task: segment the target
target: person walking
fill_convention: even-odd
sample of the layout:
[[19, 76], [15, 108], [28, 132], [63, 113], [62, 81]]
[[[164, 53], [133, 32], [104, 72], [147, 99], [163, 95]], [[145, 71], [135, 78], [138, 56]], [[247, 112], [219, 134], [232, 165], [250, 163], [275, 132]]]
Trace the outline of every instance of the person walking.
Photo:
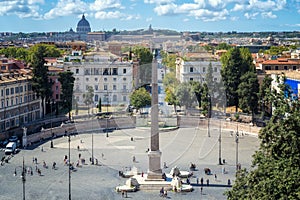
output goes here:
[[202, 196], [203, 192], [203, 188], [202, 185], [200, 189], [202, 191], [200, 191]]
[[201, 179], [201, 186], [203, 186], [203, 176]]

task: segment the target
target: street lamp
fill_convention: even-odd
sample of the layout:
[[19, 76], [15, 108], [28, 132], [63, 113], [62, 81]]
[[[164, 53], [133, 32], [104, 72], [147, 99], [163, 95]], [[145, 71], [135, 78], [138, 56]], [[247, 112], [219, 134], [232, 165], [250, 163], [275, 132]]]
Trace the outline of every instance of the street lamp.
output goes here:
[[[68, 169], [68, 173], [69, 187], [69, 200], [71, 200], [71, 167], [70, 152], [70, 143], [71, 141], [70, 136], [70, 132], [68, 135], [68, 150], [69, 158]], [[66, 130], [65, 133], [67, 132]]]
[[211, 110], [212, 109], [211, 106], [212, 106], [211, 103], [211, 97], [209, 93], [207, 96], [209, 105], [208, 112], [208, 128], [207, 129], [208, 137], [210, 137], [210, 124]]
[[219, 146], [219, 165], [222, 165], [221, 152], [221, 137], [222, 129], [221, 131], [222, 124], [222, 120], [220, 117], [220, 121], [219, 134], [219, 140], [218, 138]]
[[106, 94], [107, 99], [106, 110], [106, 137], [110, 137], [108, 135], [108, 110], [109, 98], [108, 89], [107, 92], [107, 96]]
[[237, 131], [235, 136], [236, 148], [236, 171], [240, 170], [239, 169], [238, 154], [238, 146], [239, 140], [238, 125], [238, 121], [237, 123]]
[[[16, 167], [14, 171], [14, 176], [17, 176], [17, 168], [21, 167], [20, 168], [22, 169], [21, 175], [23, 188], [23, 200], [25, 200], [25, 190], [26, 174], [26, 170], [24, 162], [24, 158], [23, 156], [23, 161], [22, 166], [20, 166]], [[32, 176], [33, 174], [32, 167], [30, 167], [31, 173]]]

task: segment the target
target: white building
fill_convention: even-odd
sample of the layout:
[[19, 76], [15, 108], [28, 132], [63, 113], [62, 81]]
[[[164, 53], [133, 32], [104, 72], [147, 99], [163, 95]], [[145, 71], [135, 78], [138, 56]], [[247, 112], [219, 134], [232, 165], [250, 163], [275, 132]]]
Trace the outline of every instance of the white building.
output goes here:
[[98, 104], [100, 97], [102, 104], [117, 105], [125, 105], [129, 104], [129, 96], [133, 88], [133, 76], [132, 74], [133, 64], [129, 62], [111, 61], [110, 57], [105, 57], [98, 55], [91, 56], [86, 56], [86, 61], [78, 62], [64, 62], [64, 69], [73, 72], [75, 80], [74, 85], [74, 95], [79, 105], [84, 105], [84, 99], [83, 97], [87, 90], [90, 85], [94, 90], [94, 105]]
[[209, 61], [205, 60], [201, 61], [185, 61], [181, 58], [177, 58], [176, 61], [176, 78], [181, 82], [195, 81], [200, 82], [205, 82], [205, 78], [210, 64], [211, 62], [213, 73], [214, 81], [220, 82], [221, 78], [221, 72], [220, 74], [221, 68], [221, 63], [222, 62], [213, 60]]

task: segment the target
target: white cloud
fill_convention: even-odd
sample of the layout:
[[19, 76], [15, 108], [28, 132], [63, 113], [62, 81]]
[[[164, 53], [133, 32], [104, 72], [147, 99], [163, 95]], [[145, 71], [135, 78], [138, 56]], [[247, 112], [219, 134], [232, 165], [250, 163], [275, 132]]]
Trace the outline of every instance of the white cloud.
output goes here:
[[227, 10], [225, 9], [221, 11], [213, 11], [205, 9], [201, 9], [197, 10], [191, 11], [190, 15], [196, 17], [194, 18], [199, 19], [205, 21], [216, 21], [223, 20], [227, 19], [227, 18], [229, 14]]
[[39, 4], [44, 2], [42, 1], [44, 0], [31, 0], [27, 1], [19, 0], [4, 0], [0, 1], [0, 16], [5, 15], [16, 15], [21, 18], [29, 18], [29, 17], [37, 19], [41, 18], [41, 16], [39, 13], [40, 9]]
[[187, 22], [191, 20], [187, 18], [186, 18], [182, 20], [184, 21], [182, 22]]
[[140, 18], [140, 16], [138, 15], [129, 15], [122, 13], [119, 11], [111, 11], [107, 12], [103, 11], [99, 11], [95, 13], [95, 18], [98, 19], [102, 20], [109, 19], [119, 19], [124, 21], [127, 20], [136, 20]]
[[144, 0], [144, 3], [149, 4], [155, 4], [160, 5], [165, 4], [169, 4], [174, 2], [174, 0]]
[[59, 1], [55, 7], [49, 11], [50, 12], [45, 13], [44, 18], [47, 19], [51, 19], [62, 16], [67, 16], [73, 14], [81, 14], [87, 11], [88, 11], [88, 4], [80, 0], [59, 0]]
[[90, 5], [90, 10], [95, 11], [102, 11], [106, 9], [116, 8], [118, 9], [122, 8], [122, 6], [119, 0], [95, 0], [95, 2], [91, 4]]
[[169, 15], [174, 14], [175, 9], [176, 11], [177, 6], [178, 5], [176, 5], [172, 3], [173, 4], [159, 5], [154, 8], [154, 11], [160, 16], [165, 15]]
[[260, 13], [256, 12], [254, 13], [245, 13], [244, 16], [248, 19], [256, 19], [256, 16]]
[[195, 10], [201, 8], [199, 5], [200, 4], [185, 3], [187, 4], [183, 4], [179, 6], [177, 6], [175, 11], [173, 12], [178, 13], [187, 13], [193, 10]]
[[263, 16], [261, 17], [265, 18], [269, 18], [274, 19], [278, 17], [271, 12], [264, 12], [260, 14]]

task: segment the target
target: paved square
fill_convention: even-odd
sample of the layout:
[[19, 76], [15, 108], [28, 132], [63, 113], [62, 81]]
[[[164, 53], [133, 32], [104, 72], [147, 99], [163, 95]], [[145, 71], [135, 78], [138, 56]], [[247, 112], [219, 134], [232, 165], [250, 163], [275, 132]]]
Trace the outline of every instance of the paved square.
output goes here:
[[[144, 129], [129, 129], [119, 130], [109, 133], [109, 137], [102, 133], [93, 134], [94, 146], [94, 157], [98, 159], [99, 166], [89, 164], [92, 151], [92, 134], [82, 134], [75, 136], [71, 136], [71, 162], [76, 163], [79, 158], [79, 152], [86, 161], [86, 164], [78, 167], [76, 172], [71, 172], [71, 191], [72, 199], [120, 199], [123, 197], [114, 190], [116, 186], [125, 184], [126, 179], [122, 178], [118, 176], [118, 171], [127, 169], [134, 166], [138, 168], [140, 172], [146, 173], [148, 168], [148, 161], [147, 150], [150, 144], [150, 129]], [[229, 178], [233, 183], [235, 174], [236, 150], [235, 138], [231, 136], [229, 131], [222, 131], [222, 159], [226, 160], [226, 165], [218, 165], [219, 157], [218, 143], [219, 133], [218, 129], [211, 128], [211, 137], [207, 137], [207, 131], [202, 129], [188, 128], [182, 128], [175, 131], [165, 132], [160, 132], [160, 149], [162, 152], [162, 163], [166, 162], [168, 168], [162, 170], [168, 174], [172, 167], [176, 166], [183, 170], [189, 170], [190, 162], [195, 163], [198, 170], [194, 172], [194, 176], [190, 180], [192, 184], [196, 183], [196, 176], [199, 180], [203, 177], [205, 183], [208, 178], [211, 185], [203, 187], [203, 195], [200, 194], [200, 187], [194, 186], [194, 191], [190, 193], [179, 193], [169, 192], [168, 196], [172, 199], [227, 199], [222, 193], [227, 189], [226, 185]], [[26, 174], [25, 193], [26, 199], [37, 199], [41, 200], [45, 199], [68, 199], [68, 168], [63, 161], [65, 155], [68, 155], [68, 137], [62, 137], [53, 140], [54, 148], [50, 148], [50, 140], [44, 143], [36, 146], [32, 149], [22, 150], [17, 154], [7, 163], [0, 167], [0, 200], [22, 199], [22, 181], [20, 177], [23, 155], [25, 159], [25, 165], [33, 168], [34, 175]], [[239, 161], [243, 167], [249, 168], [251, 164], [251, 155], [258, 149], [259, 143], [257, 137], [250, 135], [245, 135], [240, 137], [238, 146]], [[140, 191], [133, 193], [128, 193], [128, 197], [132, 199], [159, 199], [159, 191]], [[37, 165], [41, 170], [42, 176], [38, 176], [35, 170], [36, 164], [32, 162], [33, 157], [37, 157], [38, 164]], [[205, 175], [204, 168], [210, 168], [213, 174], [217, 174], [217, 179], [212, 175]], [[52, 162], [57, 162], [56, 169], [52, 169]], [[47, 169], [43, 167], [43, 160], [48, 165]], [[12, 175], [16, 167], [17, 176]], [[221, 173], [224, 167], [227, 173]], [[133, 163], [133, 155], [137, 162]], [[79, 145], [79, 151], [76, 149]], [[40, 150], [43, 146], [43, 152]]]

